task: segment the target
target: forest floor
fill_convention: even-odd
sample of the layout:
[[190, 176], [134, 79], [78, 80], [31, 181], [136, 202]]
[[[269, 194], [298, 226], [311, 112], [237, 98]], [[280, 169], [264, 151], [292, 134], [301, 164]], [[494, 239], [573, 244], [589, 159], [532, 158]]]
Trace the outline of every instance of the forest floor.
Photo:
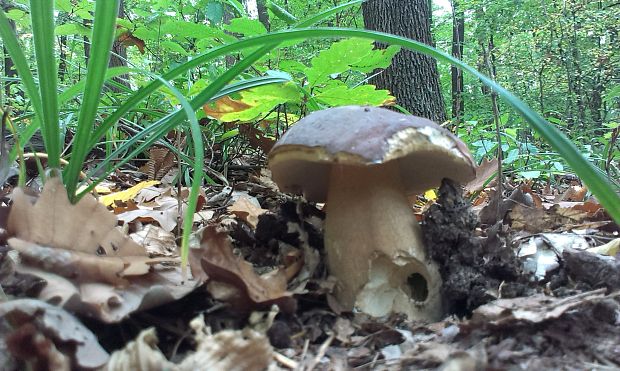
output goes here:
[[[199, 369], [254, 370], [270, 369], [321, 370], [365, 369], [516, 370], [610, 370], [620, 368], [620, 265], [617, 258], [620, 230], [576, 178], [564, 177], [545, 183], [503, 183], [502, 198], [495, 195], [496, 182], [485, 184], [495, 163], [482, 165], [476, 180], [462, 188], [446, 181], [439, 190], [419, 197], [414, 209], [420, 220], [428, 253], [437, 263], [443, 279], [442, 295], [445, 317], [437, 322], [412, 321], [399, 314], [376, 318], [360, 313], [345, 312], [332, 294], [335, 282], [328, 275], [324, 250], [322, 205], [309, 204], [278, 191], [266, 170], [247, 162], [230, 169], [226, 186], [205, 187], [199, 199], [187, 273], [179, 267], [179, 223], [189, 191], [166, 184], [166, 178], [148, 183], [140, 172], [119, 172], [98, 188], [99, 202], [88, 196], [76, 205], [69, 205], [62, 185], [49, 181], [40, 195], [5, 188], [0, 203], [0, 284], [6, 296], [0, 303], [0, 369], [90, 369], [127, 370]], [[116, 214], [124, 233], [119, 232], [110, 210]]]

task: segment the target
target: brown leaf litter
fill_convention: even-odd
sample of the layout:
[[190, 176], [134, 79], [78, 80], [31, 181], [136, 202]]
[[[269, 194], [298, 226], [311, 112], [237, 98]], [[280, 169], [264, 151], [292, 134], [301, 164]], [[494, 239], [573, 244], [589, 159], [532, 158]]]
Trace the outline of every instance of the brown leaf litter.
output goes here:
[[197, 285], [196, 281], [183, 284], [177, 264], [177, 257], [149, 257], [144, 247], [125, 236], [116, 228], [117, 222], [116, 217], [90, 195], [86, 195], [75, 205], [70, 204], [63, 186], [58, 178], [49, 178], [38, 200], [33, 204], [27, 195], [20, 189], [14, 190], [12, 207], [8, 221], [9, 245], [20, 253], [21, 258], [15, 265], [15, 272], [44, 279], [46, 284], [37, 295], [41, 300], [50, 301], [79, 313], [92, 315], [108, 322], [119, 321], [133, 311], [144, 309], [177, 299], [191, 291]]
[[[435, 323], [413, 323], [399, 317], [373, 318], [357, 313], [341, 312], [329, 298], [334, 283], [326, 275], [322, 260], [322, 212], [304, 202], [287, 202], [266, 185], [243, 183], [221, 192], [224, 198], [207, 206], [217, 209], [216, 219], [202, 232], [200, 247], [192, 252], [192, 270], [199, 281], [209, 279], [206, 290], [196, 289], [189, 297], [137, 314], [113, 327], [86, 320], [109, 352], [116, 351], [107, 365], [109, 370], [170, 368], [174, 370], [197, 369], [210, 365], [213, 369], [375, 369], [431, 369], [454, 370], [517, 369], [611, 369], [620, 365], [618, 338], [620, 334], [618, 283], [620, 268], [615, 257], [602, 257], [585, 249], [596, 244], [577, 229], [592, 230], [592, 220], [609, 223], [599, 211], [579, 210], [587, 215], [564, 229], [561, 219], [575, 216], [562, 205], [553, 208], [527, 186], [519, 186], [509, 201], [501, 200], [503, 219], [495, 223], [496, 209], [489, 213], [491, 226], [483, 228], [456, 185], [445, 181], [439, 191], [439, 201], [425, 212], [423, 227], [429, 251], [442, 267], [447, 314], [457, 314]], [[136, 293], [155, 273], [168, 272], [173, 283], [179, 270], [155, 263], [146, 275], [118, 275], [130, 284], [124, 287], [109, 283], [75, 282], [54, 272], [37, 272], [37, 278], [30, 280], [23, 262], [16, 266], [5, 251], [0, 251], [0, 276], [20, 281], [16, 290], [38, 291], [42, 282], [55, 287], [55, 295], [38, 296], [75, 311], [72, 297], [85, 298], [99, 295], [107, 300], [90, 302], [124, 306], [156, 293]], [[64, 367], [76, 357], [51, 336], [36, 343], [38, 330], [24, 329], [21, 344], [51, 344], [49, 352], [37, 353], [37, 359]], [[540, 252], [547, 244], [556, 264], [541, 277], [523, 271], [525, 256], [516, 256], [519, 250], [533, 246]], [[151, 246], [150, 255], [174, 257], [174, 237], [153, 225], [134, 238]], [[522, 205], [545, 213], [539, 228], [556, 228], [538, 233], [523, 230], [519, 223], [521, 214], [526, 221], [530, 209], [518, 210]], [[237, 216], [222, 215], [226, 207], [243, 198], [248, 199], [227, 210]], [[178, 286], [161, 283], [157, 295]], [[157, 337], [154, 330], [138, 331], [157, 323]], [[138, 274], [150, 265], [136, 264]], [[205, 316], [191, 322], [191, 329], [186, 326], [198, 313]], [[560, 201], [577, 203], [570, 206], [584, 205], [589, 201]], [[138, 202], [152, 202], [157, 196], [147, 198]], [[585, 245], [577, 253], [570, 248]], [[91, 311], [77, 310], [77, 314], [87, 314]], [[29, 269], [42, 270], [38, 265]]]

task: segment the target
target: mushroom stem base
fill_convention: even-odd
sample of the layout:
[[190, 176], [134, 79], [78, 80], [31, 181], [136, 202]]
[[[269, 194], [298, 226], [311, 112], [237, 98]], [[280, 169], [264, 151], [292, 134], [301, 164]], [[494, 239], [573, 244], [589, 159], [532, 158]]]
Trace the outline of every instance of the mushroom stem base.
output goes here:
[[348, 310], [355, 308], [374, 316], [381, 316], [393, 313], [403, 313], [412, 319], [435, 320], [441, 317], [440, 287], [441, 279], [436, 266], [427, 260], [418, 223], [407, 198], [400, 177], [400, 170], [396, 161], [385, 164], [362, 167], [352, 166], [334, 166], [331, 172], [328, 194], [325, 240], [330, 273], [338, 279], [335, 293], [337, 300]]

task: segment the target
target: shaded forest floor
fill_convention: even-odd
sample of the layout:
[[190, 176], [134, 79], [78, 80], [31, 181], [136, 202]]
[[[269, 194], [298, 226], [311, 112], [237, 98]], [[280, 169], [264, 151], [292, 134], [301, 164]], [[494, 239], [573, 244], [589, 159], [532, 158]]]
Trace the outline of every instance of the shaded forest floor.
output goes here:
[[[438, 191], [419, 197], [415, 207], [421, 223], [428, 254], [438, 263], [443, 280], [442, 296], [446, 314], [442, 321], [432, 323], [414, 322], [396, 314], [381, 319], [343, 311], [331, 293], [335, 283], [329, 278], [325, 262], [322, 205], [312, 205], [279, 192], [265, 171], [253, 166], [242, 166], [228, 174], [229, 187], [205, 187], [194, 217], [196, 231], [189, 259], [192, 272], [184, 272], [178, 267], [178, 220], [188, 193], [160, 181], [148, 183], [130, 173], [119, 173], [100, 189], [100, 205], [70, 206], [62, 198], [63, 188], [46, 189], [41, 196], [25, 193], [9, 202], [9, 187], [5, 188], [0, 210], [0, 283], [7, 297], [0, 305], [0, 363], [3, 369], [94, 369], [105, 367], [110, 370], [199, 369], [335, 369], [395, 369], [488, 370], [521, 369], [552, 370], [615, 369], [620, 368], [620, 299], [620, 266], [617, 259], [619, 229], [576, 179], [556, 179], [554, 184], [503, 184], [503, 198], [494, 195], [495, 183], [484, 186], [489, 170], [482, 167], [476, 180], [463, 189], [447, 180]], [[108, 222], [104, 204], [115, 213], [131, 239], [101, 227]], [[71, 248], [78, 240], [89, 248]], [[146, 245], [146, 254], [135, 250]]]

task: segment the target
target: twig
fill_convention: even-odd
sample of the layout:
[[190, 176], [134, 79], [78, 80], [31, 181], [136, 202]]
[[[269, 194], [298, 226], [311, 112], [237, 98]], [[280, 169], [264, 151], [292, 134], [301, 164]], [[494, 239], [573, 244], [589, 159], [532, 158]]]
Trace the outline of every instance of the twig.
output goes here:
[[317, 353], [313, 359], [307, 366], [303, 368], [304, 370], [305, 371], [309, 371], [313, 370], [315, 366], [319, 363], [321, 359], [325, 354], [329, 346], [332, 342], [335, 336], [333, 332], [319, 348]]
[[298, 368], [299, 367], [299, 363], [279, 353], [274, 351], [273, 354], [274, 359], [279, 363], [288, 368], [293, 369], [293, 370]]

